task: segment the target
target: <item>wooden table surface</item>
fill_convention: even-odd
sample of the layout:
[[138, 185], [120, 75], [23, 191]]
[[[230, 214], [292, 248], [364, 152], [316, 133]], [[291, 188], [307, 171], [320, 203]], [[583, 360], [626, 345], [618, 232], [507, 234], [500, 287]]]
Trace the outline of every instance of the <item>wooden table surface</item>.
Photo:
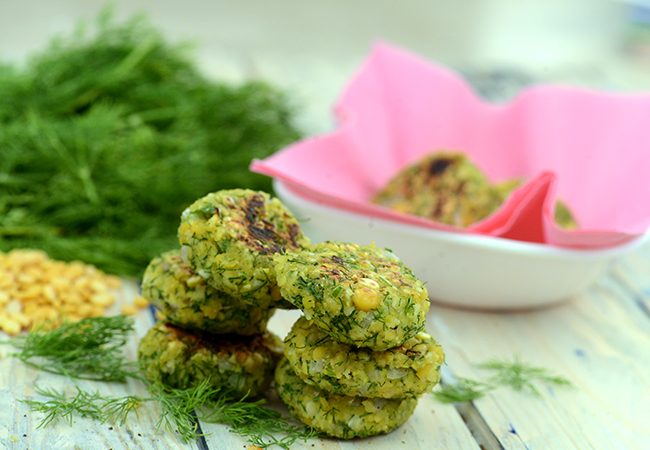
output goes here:
[[[486, 375], [475, 365], [492, 358], [509, 359], [518, 356], [536, 366], [544, 367], [572, 381], [573, 388], [554, 388], [539, 383], [540, 397], [500, 387], [472, 403], [441, 404], [430, 395], [422, 397], [413, 416], [401, 427], [388, 435], [354, 441], [312, 440], [294, 445], [295, 449], [460, 449], [528, 449], [629, 449], [648, 450], [650, 444], [650, 246], [646, 246], [614, 263], [608, 273], [581, 295], [553, 307], [523, 312], [499, 313], [477, 312], [433, 305], [429, 314], [427, 329], [442, 345], [446, 354], [443, 383], [459, 376], [480, 379]], [[201, 428], [208, 435], [196, 442], [182, 443], [175, 434], [155, 429], [158, 411], [155, 404], [142, 404], [125, 425], [103, 424], [76, 417], [71, 424], [61, 421], [54, 426], [38, 427], [43, 414], [30, 412], [21, 399], [39, 399], [34, 390], [35, 386], [72, 389], [65, 379], [37, 371], [8, 356], [8, 349], [3, 348], [0, 364], [0, 449], [238, 449], [248, 449], [247, 441], [224, 426], [202, 423]], [[80, 387], [113, 395], [146, 395], [144, 387], [135, 382], [124, 385], [87, 382]], [[136, 317], [136, 335], [128, 345], [128, 357], [134, 358], [138, 340], [154, 322], [151, 311], [144, 309]], [[295, 311], [278, 311], [269, 327], [283, 337], [299, 313]], [[127, 284], [122, 301], [129, 303], [139, 292], [137, 285]]]

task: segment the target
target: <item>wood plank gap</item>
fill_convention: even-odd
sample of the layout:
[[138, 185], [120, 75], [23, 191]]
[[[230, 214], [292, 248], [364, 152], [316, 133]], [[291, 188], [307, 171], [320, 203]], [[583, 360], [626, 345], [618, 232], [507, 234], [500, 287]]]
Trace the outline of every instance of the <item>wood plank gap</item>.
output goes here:
[[611, 278], [621, 289], [631, 297], [642, 312], [650, 319], [650, 307], [643, 298], [626, 283], [620, 276], [615, 273], [611, 273]]
[[455, 407], [461, 417], [465, 423], [469, 431], [476, 441], [479, 446], [482, 450], [504, 450], [504, 448], [489, 427], [481, 415], [472, 403], [467, 402], [455, 404]]
[[[208, 444], [201, 426], [200, 421], [197, 416], [196, 411], [192, 411], [191, 414], [193, 418], [193, 421], [196, 426], [196, 431], [198, 436], [195, 442], [198, 450], [211, 450]], [[156, 316], [156, 309], [153, 305], [149, 305], [148, 309], [154, 324], [158, 320]]]
[[210, 450], [209, 446], [205, 438], [205, 435], [201, 427], [200, 421], [199, 421], [195, 411], [193, 411], [192, 414], [196, 427], [196, 431], [198, 435], [196, 442], [198, 450]]
[[[201, 427], [200, 422], [197, 416], [196, 411], [192, 411], [191, 414], [193, 418], [193, 421], [196, 426], [196, 431], [198, 436], [195, 442], [197, 446], [198, 450], [210, 450]], [[154, 324], [157, 322], [156, 309], [153, 305], [149, 305], [148, 311], [152, 319]], [[141, 292], [141, 289], [137, 292]]]

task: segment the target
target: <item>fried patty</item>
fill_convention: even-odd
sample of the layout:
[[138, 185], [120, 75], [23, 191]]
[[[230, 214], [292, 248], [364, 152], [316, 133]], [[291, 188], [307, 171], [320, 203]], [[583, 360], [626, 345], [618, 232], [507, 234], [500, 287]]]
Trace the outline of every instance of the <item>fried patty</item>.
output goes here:
[[330, 393], [326, 392], [306, 383], [294, 373], [286, 358], [279, 363], [275, 373], [275, 382], [279, 397], [294, 417], [311, 427], [329, 436], [344, 439], [373, 436], [390, 432], [404, 423], [412, 414], [417, 404], [417, 398], [393, 399], [354, 397]]
[[498, 207], [498, 201], [494, 196], [489, 182], [483, 173], [461, 153], [445, 153], [441, 152], [427, 155], [415, 163], [402, 170], [389, 181], [387, 185], [372, 198], [372, 202], [400, 212], [428, 218], [438, 222], [465, 227], [486, 217]]
[[178, 233], [180, 244], [186, 248], [188, 260], [195, 271], [218, 290], [240, 298], [244, 302], [262, 307], [272, 306], [275, 301], [281, 300], [277, 286], [272, 261], [274, 255], [298, 251], [309, 245], [309, 239], [304, 236], [296, 219], [277, 198], [272, 198], [266, 193], [243, 189], [217, 191], [197, 200], [183, 212]]
[[188, 331], [164, 321], [158, 321], [139, 342], [138, 359], [144, 371], [150, 378], [159, 380], [170, 387], [185, 388], [196, 386], [208, 378], [212, 387], [224, 390], [235, 398], [260, 397], [268, 388], [273, 378], [276, 365], [282, 354], [282, 342], [278, 337], [267, 331], [261, 334], [252, 336], [207, 334]]
[[184, 261], [180, 248], [162, 254], [151, 260], [143, 275], [142, 284], [142, 295], [162, 313], [170, 322], [185, 328], [199, 330], [216, 334], [231, 333], [249, 335], [262, 333], [275, 310], [268, 307], [251, 306], [230, 295], [218, 291], [203, 278], [197, 275], [188, 263]]
[[302, 316], [295, 323], [285, 338], [285, 354], [294, 372], [306, 383], [328, 392], [350, 396], [393, 398], [401, 398], [419, 395], [431, 391], [440, 379], [440, 368], [444, 360], [444, 354], [440, 345], [428, 334], [420, 332], [400, 346], [384, 351], [373, 351], [367, 348], [359, 348], [337, 343], [312, 323]]
[[283, 298], [302, 310], [306, 318], [337, 342], [358, 347], [367, 347], [373, 350], [382, 351], [402, 344], [424, 328], [429, 305], [428, 293], [425, 287], [391, 250], [341, 242], [325, 242], [295, 253], [277, 254], [274, 259], [278, 282]]

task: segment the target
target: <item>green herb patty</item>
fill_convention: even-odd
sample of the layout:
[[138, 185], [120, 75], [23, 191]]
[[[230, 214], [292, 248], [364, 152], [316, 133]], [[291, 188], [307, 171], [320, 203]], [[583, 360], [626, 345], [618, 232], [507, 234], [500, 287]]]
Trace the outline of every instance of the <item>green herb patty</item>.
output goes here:
[[142, 282], [142, 295], [152, 304], [157, 307], [170, 322], [187, 329], [194, 329], [217, 334], [232, 333], [245, 335], [258, 334], [266, 330], [267, 323], [275, 309], [248, 305], [229, 295], [215, 289], [193, 271], [189, 264], [182, 259], [181, 250], [176, 249], [165, 253], [153, 259], [145, 271]]
[[427, 289], [404, 263], [388, 249], [384, 249], [341, 242], [324, 242], [295, 253], [277, 254], [274, 258], [277, 279], [283, 298], [302, 310], [306, 318], [337, 342], [382, 351], [402, 344], [424, 328], [427, 313], [430, 305]]
[[281, 399], [287, 407], [292, 415], [313, 428], [330, 436], [345, 439], [372, 436], [390, 432], [404, 423], [412, 414], [417, 404], [417, 398], [393, 399], [354, 397], [328, 393], [305, 383], [295, 374], [287, 360], [283, 359], [279, 364], [276, 370], [275, 377], [276, 388]]
[[444, 360], [444, 356], [441, 346], [428, 334], [421, 332], [409, 339], [403, 344], [385, 351], [373, 351], [367, 348], [359, 348], [337, 343], [302, 316], [295, 323], [285, 339], [285, 355], [295, 373], [305, 382], [328, 392], [351, 396], [394, 398], [414, 397], [430, 391], [437, 383], [440, 377], [440, 368]]
[[140, 341], [138, 349], [138, 357], [145, 373], [171, 387], [183, 389], [195, 386], [209, 378], [211, 387], [224, 390], [238, 397], [257, 397], [263, 395], [271, 383], [275, 366], [282, 353], [282, 341], [268, 331], [255, 336], [227, 335], [218, 335], [187, 331], [160, 320]]
[[184, 247], [190, 263], [196, 272], [219, 290], [235, 296], [245, 302], [262, 307], [272, 305], [281, 299], [273, 265], [273, 256], [287, 252], [295, 252], [309, 245], [309, 239], [302, 233], [299, 223], [279, 200], [263, 192], [241, 189], [233, 189], [211, 193], [197, 200], [183, 212], [178, 232], [179, 240]]

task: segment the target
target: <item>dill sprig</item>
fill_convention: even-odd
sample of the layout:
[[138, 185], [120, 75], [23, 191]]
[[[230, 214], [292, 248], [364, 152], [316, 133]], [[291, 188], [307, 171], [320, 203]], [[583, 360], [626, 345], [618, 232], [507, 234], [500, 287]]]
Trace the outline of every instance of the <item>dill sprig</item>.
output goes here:
[[179, 433], [183, 441], [188, 442], [199, 437], [198, 428], [195, 412], [196, 408], [201, 406], [213, 398], [218, 394], [209, 384], [209, 377], [201, 383], [194, 387], [186, 389], [176, 389], [165, 386], [160, 380], [155, 380], [149, 385], [149, 389], [153, 396], [152, 400], [157, 401], [161, 409], [161, 413], [159, 419], [156, 424], [156, 430], [163, 428], [171, 433]]
[[58, 326], [48, 328], [47, 324], [28, 333], [11, 339], [10, 344], [21, 351], [13, 355], [29, 366], [51, 373], [65, 376], [72, 379], [125, 382], [128, 377], [137, 377], [136, 365], [126, 362], [123, 348], [133, 330], [133, 320], [123, 315], [118, 316], [86, 318], [76, 322], [64, 322]]
[[515, 356], [512, 361], [494, 359], [478, 365], [479, 368], [493, 371], [494, 375], [490, 378], [493, 385], [500, 386], [507, 386], [516, 391], [527, 391], [537, 396], [542, 395], [533, 382], [541, 382], [556, 386], [568, 387], [572, 385], [569, 380], [561, 376], [553, 374], [547, 369], [540, 367], [535, 367]]
[[103, 396], [98, 391], [90, 392], [84, 391], [77, 387], [77, 394], [69, 399], [64, 392], [49, 388], [42, 388], [36, 385], [35, 390], [37, 394], [50, 399], [46, 401], [20, 400], [29, 406], [31, 411], [40, 412], [46, 414], [37, 428], [42, 428], [51, 423], [56, 424], [60, 418], [72, 423], [74, 415], [97, 420], [103, 423], [107, 422], [125, 424], [129, 413], [135, 410], [143, 400], [136, 396], [129, 396], [118, 398]]
[[459, 403], [472, 401], [483, 396], [485, 392], [495, 388], [496, 387], [488, 383], [473, 380], [465, 378], [457, 378], [455, 382], [451, 384], [441, 384], [438, 389], [434, 390], [433, 393], [434, 397], [439, 401], [443, 403]]
[[319, 436], [318, 432], [311, 428], [301, 424], [294, 424], [277, 411], [262, 406], [267, 402], [264, 398], [253, 402], [241, 401], [229, 404], [226, 397], [222, 397], [208, 405], [207, 409], [202, 412], [200, 419], [206, 422], [225, 424], [231, 426], [231, 431], [248, 438], [250, 443], [262, 448], [266, 448], [275, 445], [288, 450], [297, 440], [306, 441]]
[[573, 384], [566, 378], [552, 373], [545, 368], [533, 366], [516, 355], [512, 361], [496, 359], [490, 360], [477, 365], [478, 368], [489, 371], [493, 373], [484, 380], [475, 380], [458, 376], [453, 383], [442, 385], [432, 393], [438, 401], [445, 403], [457, 403], [473, 401], [481, 397], [486, 393], [500, 387], [508, 387], [516, 391], [524, 391], [540, 397], [541, 393], [535, 384], [540, 382], [561, 387], [569, 387]]
[[75, 415], [96, 420], [102, 423], [112, 423], [124, 425], [130, 413], [134, 412], [137, 416], [137, 409], [143, 402], [158, 402], [161, 409], [160, 416], [156, 424], [157, 431], [163, 428], [169, 432], [178, 433], [184, 441], [190, 441], [199, 437], [198, 428], [194, 411], [197, 407], [205, 405], [218, 393], [209, 386], [209, 379], [195, 387], [187, 389], [173, 389], [169, 388], [158, 381], [154, 381], [148, 386], [151, 393], [151, 397], [144, 397], [131, 395], [122, 397], [103, 396], [97, 391], [89, 392], [76, 387], [76, 395], [70, 397], [64, 392], [49, 388], [42, 388], [36, 385], [35, 392], [39, 395], [45, 397], [46, 401], [28, 400], [20, 400], [30, 407], [30, 411], [44, 413], [45, 417], [41, 421], [38, 428], [57, 423], [59, 419], [63, 419], [72, 424], [72, 420]]

